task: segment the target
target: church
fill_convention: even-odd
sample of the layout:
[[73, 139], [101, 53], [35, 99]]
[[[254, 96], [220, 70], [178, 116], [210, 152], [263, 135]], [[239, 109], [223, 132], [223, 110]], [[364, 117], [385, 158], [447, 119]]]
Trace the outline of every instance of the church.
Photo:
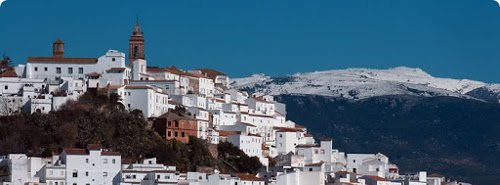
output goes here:
[[[143, 111], [145, 118], [156, 117], [168, 111], [169, 107], [168, 100], [170, 95], [177, 95], [196, 94], [202, 97], [212, 98], [216, 92], [224, 92], [229, 80], [224, 74], [205, 69], [186, 71], [178, 69], [174, 66], [164, 67], [158, 67], [148, 66], [145, 53], [145, 39], [138, 20], [136, 21], [129, 39], [128, 59], [125, 53], [110, 49], [103, 55], [97, 58], [81, 57], [67, 57], [65, 50], [65, 43], [60, 39], [56, 39], [52, 44], [52, 56], [38, 56], [28, 57], [26, 65], [19, 65], [14, 68], [18, 77], [0, 78], [0, 85], [10, 88], [8, 92], [21, 92], [21, 95], [15, 93], [10, 96], [16, 98], [18, 103], [11, 110], [23, 110], [23, 112], [48, 112], [52, 110], [56, 110], [68, 100], [74, 100], [90, 89], [102, 89], [112, 93], [118, 93], [122, 98], [121, 102], [128, 110], [139, 109]], [[147, 95], [147, 101], [137, 101], [140, 94]], [[32, 84], [32, 80], [38, 80], [36, 84]], [[31, 90], [26, 87], [36, 87]]]

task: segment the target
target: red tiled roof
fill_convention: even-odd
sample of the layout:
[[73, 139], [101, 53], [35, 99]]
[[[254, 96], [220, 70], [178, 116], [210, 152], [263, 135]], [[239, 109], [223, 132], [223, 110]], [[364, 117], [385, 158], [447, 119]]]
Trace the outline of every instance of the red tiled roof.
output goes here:
[[153, 72], [151, 73], [160, 72], [167, 72], [167, 69], [158, 67], [156, 66], [151, 66], [146, 68], [147, 72]]
[[99, 77], [102, 75], [96, 72], [92, 72], [92, 73], [85, 74], [85, 76], [92, 77]]
[[103, 148], [100, 144], [88, 144], [87, 147], [88, 150], [99, 150]]
[[219, 130], [219, 136], [225, 136], [234, 135], [238, 135], [242, 132], [234, 131], [225, 131], [221, 130], [220, 132]]
[[48, 62], [61, 63], [95, 63], [97, 62], [97, 58], [72, 58], [54, 57], [28, 57], [28, 63], [44, 63]]
[[389, 181], [387, 179], [377, 176], [363, 176], [364, 178], [368, 178], [373, 180], [376, 181]]
[[132, 80], [129, 82], [174, 82], [177, 80]]
[[264, 181], [263, 179], [259, 178], [254, 175], [253, 175], [246, 173], [236, 173], [235, 175], [241, 179], [241, 180], [248, 181]]
[[334, 173], [337, 174], [342, 175], [351, 174], [355, 175], [357, 174], [353, 172], [343, 171], [338, 171]]
[[304, 134], [304, 137], [315, 137], [311, 134]]
[[300, 144], [295, 147], [297, 148], [307, 148], [314, 147], [318, 147], [321, 145], [315, 144]]
[[321, 161], [317, 163], [306, 164], [305, 166], [322, 166], [324, 162], [322, 161]]
[[295, 128], [279, 127], [273, 127], [278, 130], [276, 131], [279, 132], [303, 132], [303, 130], [301, 129]]
[[147, 85], [128, 85], [124, 87], [126, 88], [124, 89], [151, 89], [156, 90], [152, 87]]
[[1, 73], [0, 74], [0, 78], [3, 77], [18, 77], [18, 76], [14, 69], [9, 69], [11, 70], [7, 70]]
[[206, 68], [202, 68], [200, 69], [196, 69], [200, 71], [208, 77], [214, 80], [215, 80], [217, 76], [221, 75], [225, 75], [224, 73], [211, 69]]
[[115, 68], [111, 68], [105, 71], [109, 73], [111, 72], [112, 73], [120, 73], [125, 71], [127, 69], [123, 67], [113, 67]]

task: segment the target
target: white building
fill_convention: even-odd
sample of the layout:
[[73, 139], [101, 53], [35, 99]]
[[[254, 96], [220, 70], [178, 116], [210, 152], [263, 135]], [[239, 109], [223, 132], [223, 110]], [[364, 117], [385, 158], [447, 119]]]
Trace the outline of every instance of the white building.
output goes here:
[[389, 171], [389, 161], [388, 157], [380, 153], [375, 154], [347, 154], [347, 171], [365, 175], [374, 176], [378, 176], [384, 178], [388, 175]]
[[142, 161], [138, 163], [128, 164], [123, 166], [120, 185], [157, 185], [178, 184], [178, 177], [179, 173], [176, 170], [176, 166], [166, 166], [162, 164], [158, 164], [155, 158], [150, 158]]
[[3, 173], [8, 175], [4, 176], [0, 176], [0, 184], [5, 185], [20, 185], [40, 183], [38, 173], [44, 164], [44, 159], [37, 157], [29, 157], [24, 154], [10, 154], [0, 160], [0, 165], [1, 169], [6, 169], [7, 171]]
[[333, 152], [332, 147], [332, 140], [330, 139], [322, 139], [319, 145], [315, 144], [306, 144], [298, 145], [296, 148], [296, 154], [304, 157], [306, 165], [307, 164], [323, 162], [325, 163], [325, 170], [328, 172], [333, 172], [332, 165], [335, 161], [332, 161]]
[[227, 136], [227, 140], [230, 144], [231, 143], [237, 147], [241, 150], [247, 155], [251, 157], [258, 157], [260, 161], [264, 166], [268, 166], [268, 160], [267, 158], [263, 156], [262, 147], [262, 141], [263, 143], [261, 136], [257, 135], [249, 134], [233, 134], [235, 135], [231, 135]]
[[110, 50], [104, 55], [98, 58], [70, 58], [64, 57], [64, 43], [58, 38], [53, 44], [53, 56], [49, 57], [29, 57], [26, 66], [26, 77], [32, 79], [57, 79], [63, 77], [70, 77], [74, 79], [85, 79], [85, 75], [94, 72], [101, 74], [104, 74], [108, 69], [115, 68], [122, 68], [126, 67], [125, 62], [125, 54], [114, 50]]
[[283, 155], [287, 154], [291, 152], [295, 153], [295, 149], [297, 145], [302, 144], [306, 144], [304, 131], [300, 129], [290, 128], [280, 128], [280, 129], [276, 131], [276, 144], [275, 144], [278, 154], [282, 154]]
[[288, 173], [286, 173], [278, 175], [275, 182], [270, 183], [270, 185], [313, 185], [311, 184], [318, 185], [325, 185], [325, 176], [324, 171], [303, 171], [296, 169], [298, 170]]
[[119, 153], [110, 151], [106, 149], [102, 149], [99, 145], [89, 145], [86, 149], [66, 148], [61, 154], [61, 164], [66, 166], [66, 185], [88, 185], [97, 183], [103, 185], [115, 185], [119, 183], [121, 179], [120, 175], [121, 165], [121, 156]]
[[138, 85], [125, 85], [127, 86], [116, 87], [111, 91], [117, 94], [122, 98], [120, 102], [124, 105], [125, 108], [131, 111], [135, 109], [141, 110], [143, 113], [145, 118], [156, 117], [160, 116], [168, 111], [169, 106], [168, 103], [168, 95], [158, 88], [153, 86], [145, 85], [146, 86]]

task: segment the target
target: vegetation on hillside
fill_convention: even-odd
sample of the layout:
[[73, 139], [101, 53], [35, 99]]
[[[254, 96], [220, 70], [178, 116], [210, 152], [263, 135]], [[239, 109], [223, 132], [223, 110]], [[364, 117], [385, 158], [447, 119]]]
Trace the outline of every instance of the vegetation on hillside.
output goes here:
[[[228, 164], [212, 157], [207, 147], [209, 143], [193, 137], [187, 145], [174, 140], [165, 140], [148, 127], [141, 111], [126, 111], [118, 101], [120, 97], [116, 95], [107, 95], [103, 93], [93, 91], [85, 94], [76, 101], [70, 101], [57, 111], [46, 114], [39, 113], [29, 114], [17, 114], [9, 116], [0, 117], [0, 156], [12, 153], [25, 153], [31, 156], [47, 156], [61, 152], [63, 148], [72, 147], [84, 148], [89, 144], [100, 144], [105, 147], [119, 151], [124, 159], [131, 162], [150, 157], [156, 157], [160, 163], [177, 166], [179, 171], [195, 171], [197, 166], [208, 167], [214, 167], [224, 172], [228, 171], [235, 172], [255, 172], [260, 167], [260, 163], [256, 164], [255, 160], [235, 161], [228, 160]], [[233, 149], [227, 151], [219, 149], [219, 154], [225, 156], [232, 156], [235, 151]], [[249, 157], [240, 152], [238, 156], [245, 159]], [[226, 166], [238, 166], [235, 170]], [[225, 142], [222, 146], [228, 146]], [[240, 166], [249, 166], [244, 168]]]

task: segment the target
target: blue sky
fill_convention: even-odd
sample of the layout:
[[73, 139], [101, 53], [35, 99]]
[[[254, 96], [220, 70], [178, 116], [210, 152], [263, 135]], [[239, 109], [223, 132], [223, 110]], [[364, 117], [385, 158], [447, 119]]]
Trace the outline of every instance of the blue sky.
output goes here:
[[24, 63], [28, 56], [51, 56], [51, 42], [60, 37], [65, 43], [66, 56], [81, 57], [98, 57], [113, 48], [128, 53], [128, 38], [132, 30], [136, 15], [140, 16], [141, 27], [145, 34], [146, 44], [146, 56], [150, 65], [164, 66], [175, 65], [185, 69], [204, 67], [217, 69], [235, 77], [246, 76], [255, 73], [263, 73], [274, 76], [302, 72], [356, 67], [385, 68], [400, 66], [419, 67], [435, 76], [472, 79], [500, 83], [500, 7], [492, 0], [327, 0], [323, 1], [305, 0], [261, 0], [241, 1], [197, 0], [185, 1], [149, 0], [145, 1], [129, 0], [7, 0], [0, 8], [0, 51], [5, 51], [18, 63]]

